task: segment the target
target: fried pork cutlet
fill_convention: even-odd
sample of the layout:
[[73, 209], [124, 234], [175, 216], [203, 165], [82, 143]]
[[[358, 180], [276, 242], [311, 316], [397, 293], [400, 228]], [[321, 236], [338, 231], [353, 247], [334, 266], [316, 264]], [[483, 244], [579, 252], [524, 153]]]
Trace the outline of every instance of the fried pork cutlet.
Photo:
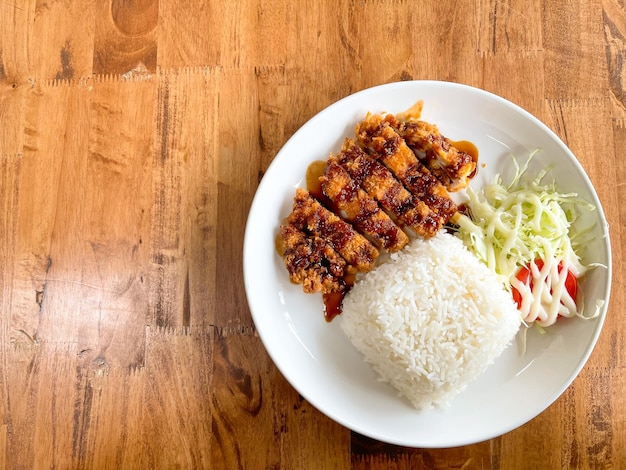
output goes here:
[[357, 185], [345, 168], [339, 165], [335, 157], [331, 156], [326, 164], [323, 175], [320, 179], [323, 193], [332, 201], [339, 210], [343, 211], [346, 220], [352, 223], [356, 229], [370, 238], [378, 248], [383, 248], [392, 253], [403, 248], [409, 241], [408, 237], [379, 206], [376, 201]]
[[386, 210], [399, 221], [420, 235], [426, 237], [434, 236], [439, 227], [437, 223], [437, 216], [425, 203], [414, 196], [403, 186], [385, 166], [368, 155], [351, 139], [346, 139], [341, 151], [337, 156], [337, 161], [345, 168], [356, 183], [360, 186]]
[[445, 187], [441, 183], [419, 160], [413, 151], [409, 148], [404, 140], [388, 122], [379, 115], [368, 114], [365, 120], [357, 125], [356, 133], [359, 144], [368, 151], [372, 157], [378, 160], [391, 170], [391, 171], [413, 195], [425, 203], [431, 211], [431, 218], [434, 223], [432, 235], [456, 213], [458, 209]]
[[362, 235], [357, 232], [352, 226], [324, 207], [305, 190], [297, 187], [292, 211], [287, 220], [288, 224], [324, 240], [350, 264], [360, 271], [366, 272], [372, 270], [379, 255], [378, 250]]
[[332, 247], [319, 237], [308, 237], [304, 232], [289, 224], [282, 224], [279, 230], [282, 243], [282, 257], [289, 274], [290, 279], [293, 283], [301, 284], [305, 293], [313, 293], [320, 292], [325, 294], [345, 291], [345, 278], [349, 267], [346, 262]]
[[454, 192], [467, 187], [476, 169], [476, 163], [471, 155], [455, 147], [450, 140], [441, 134], [436, 125], [417, 120], [398, 122], [393, 116], [389, 115], [386, 118], [411, 149], [419, 155], [423, 154], [422, 162], [430, 169], [449, 190]]

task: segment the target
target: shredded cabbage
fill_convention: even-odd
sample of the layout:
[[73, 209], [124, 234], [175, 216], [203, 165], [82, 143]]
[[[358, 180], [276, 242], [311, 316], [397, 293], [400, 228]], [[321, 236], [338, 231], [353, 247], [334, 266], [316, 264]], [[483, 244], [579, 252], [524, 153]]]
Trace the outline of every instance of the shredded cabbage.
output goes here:
[[[593, 211], [593, 206], [579, 197], [576, 193], [559, 193], [554, 182], [546, 183], [542, 182], [551, 171], [551, 167], [545, 168], [533, 178], [528, 176], [528, 166], [537, 151], [533, 151], [521, 169], [514, 157], [515, 175], [507, 185], [503, 181], [501, 175], [496, 175], [494, 181], [477, 192], [467, 187], [467, 215], [461, 214], [455, 218], [454, 223], [458, 226], [457, 235], [463, 240], [470, 250], [499, 276], [509, 290], [515, 282], [515, 276], [519, 269], [539, 258], [554, 267], [547, 266], [544, 272], [552, 271], [556, 274], [556, 264], [561, 263], [578, 278], [584, 274], [587, 268], [581, 264], [580, 254], [583, 234], [589, 231], [574, 226], [581, 207]], [[556, 312], [549, 322], [542, 313], [541, 318], [531, 317], [530, 322], [537, 320], [540, 325], [547, 326], [556, 320]]]

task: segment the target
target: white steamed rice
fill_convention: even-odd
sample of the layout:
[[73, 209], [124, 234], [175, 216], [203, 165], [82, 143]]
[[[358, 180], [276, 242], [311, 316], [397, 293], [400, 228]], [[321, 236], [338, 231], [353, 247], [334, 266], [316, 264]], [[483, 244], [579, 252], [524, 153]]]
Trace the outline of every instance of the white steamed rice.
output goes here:
[[511, 342], [519, 329], [521, 320], [514, 302], [494, 273], [469, 252], [458, 238], [442, 231], [430, 240], [415, 240], [401, 252], [392, 255], [390, 260], [359, 280], [344, 299], [341, 327], [352, 343], [384, 381], [390, 383], [419, 410], [449, 405], [451, 399], [465, 389], [468, 384], [485, 371]]

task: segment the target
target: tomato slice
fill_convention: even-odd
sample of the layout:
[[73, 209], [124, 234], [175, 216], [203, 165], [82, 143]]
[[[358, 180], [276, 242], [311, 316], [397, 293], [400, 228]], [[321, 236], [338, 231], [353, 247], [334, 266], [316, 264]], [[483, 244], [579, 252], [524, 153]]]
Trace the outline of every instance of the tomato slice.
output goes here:
[[[516, 277], [521, 283], [526, 285], [529, 284], [529, 280], [531, 275], [530, 264], [521, 267], [517, 273]], [[522, 304], [522, 297], [519, 291], [514, 287], [512, 287], [512, 293], [513, 299], [516, 303], [519, 310]], [[530, 280], [530, 286], [532, 290], [532, 280]]]
[[[570, 297], [575, 301], [576, 301], [578, 289], [578, 283], [577, 279], [569, 269], [565, 281], [565, 287]], [[515, 277], [523, 284], [528, 285], [532, 291], [533, 286], [533, 282], [530, 265], [530, 262], [529, 264], [520, 268]], [[512, 292], [513, 300], [516, 302], [518, 309], [521, 308], [522, 302], [522, 297], [519, 291], [513, 287]], [[538, 259], [534, 261], [534, 263], [540, 271], [543, 268], [544, 264], [543, 260]], [[563, 268], [563, 264], [561, 261], [558, 266], [558, 272], [560, 273]]]
[[[577, 279], [572, 272], [568, 270], [565, 282], [565, 287], [568, 293], [572, 299], [576, 302], [578, 289], [578, 283]], [[559, 266], [559, 273], [562, 268], [562, 262]]]

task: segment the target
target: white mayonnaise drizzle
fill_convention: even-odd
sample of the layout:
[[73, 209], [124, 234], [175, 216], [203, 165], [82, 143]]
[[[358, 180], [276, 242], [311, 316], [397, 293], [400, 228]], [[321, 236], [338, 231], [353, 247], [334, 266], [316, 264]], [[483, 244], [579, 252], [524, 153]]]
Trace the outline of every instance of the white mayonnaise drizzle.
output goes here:
[[558, 259], [551, 257], [544, 261], [541, 269], [533, 262], [529, 263], [530, 270], [529, 283], [523, 283], [514, 276], [511, 279], [511, 286], [519, 291], [522, 300], [519, 308], [522, 318], [527, 324], [535, 322], [540, 326], [545, 327], [553, 325], [559, 316], [566, 317], [572, 317], [578, 314], [576, 299], [571, 296], [565, 285], [569, 270], [577, 279], [582, 273], [577, 274], [573, 271], [578, 271], [575, 265], [570, 265], [566, 259]]

